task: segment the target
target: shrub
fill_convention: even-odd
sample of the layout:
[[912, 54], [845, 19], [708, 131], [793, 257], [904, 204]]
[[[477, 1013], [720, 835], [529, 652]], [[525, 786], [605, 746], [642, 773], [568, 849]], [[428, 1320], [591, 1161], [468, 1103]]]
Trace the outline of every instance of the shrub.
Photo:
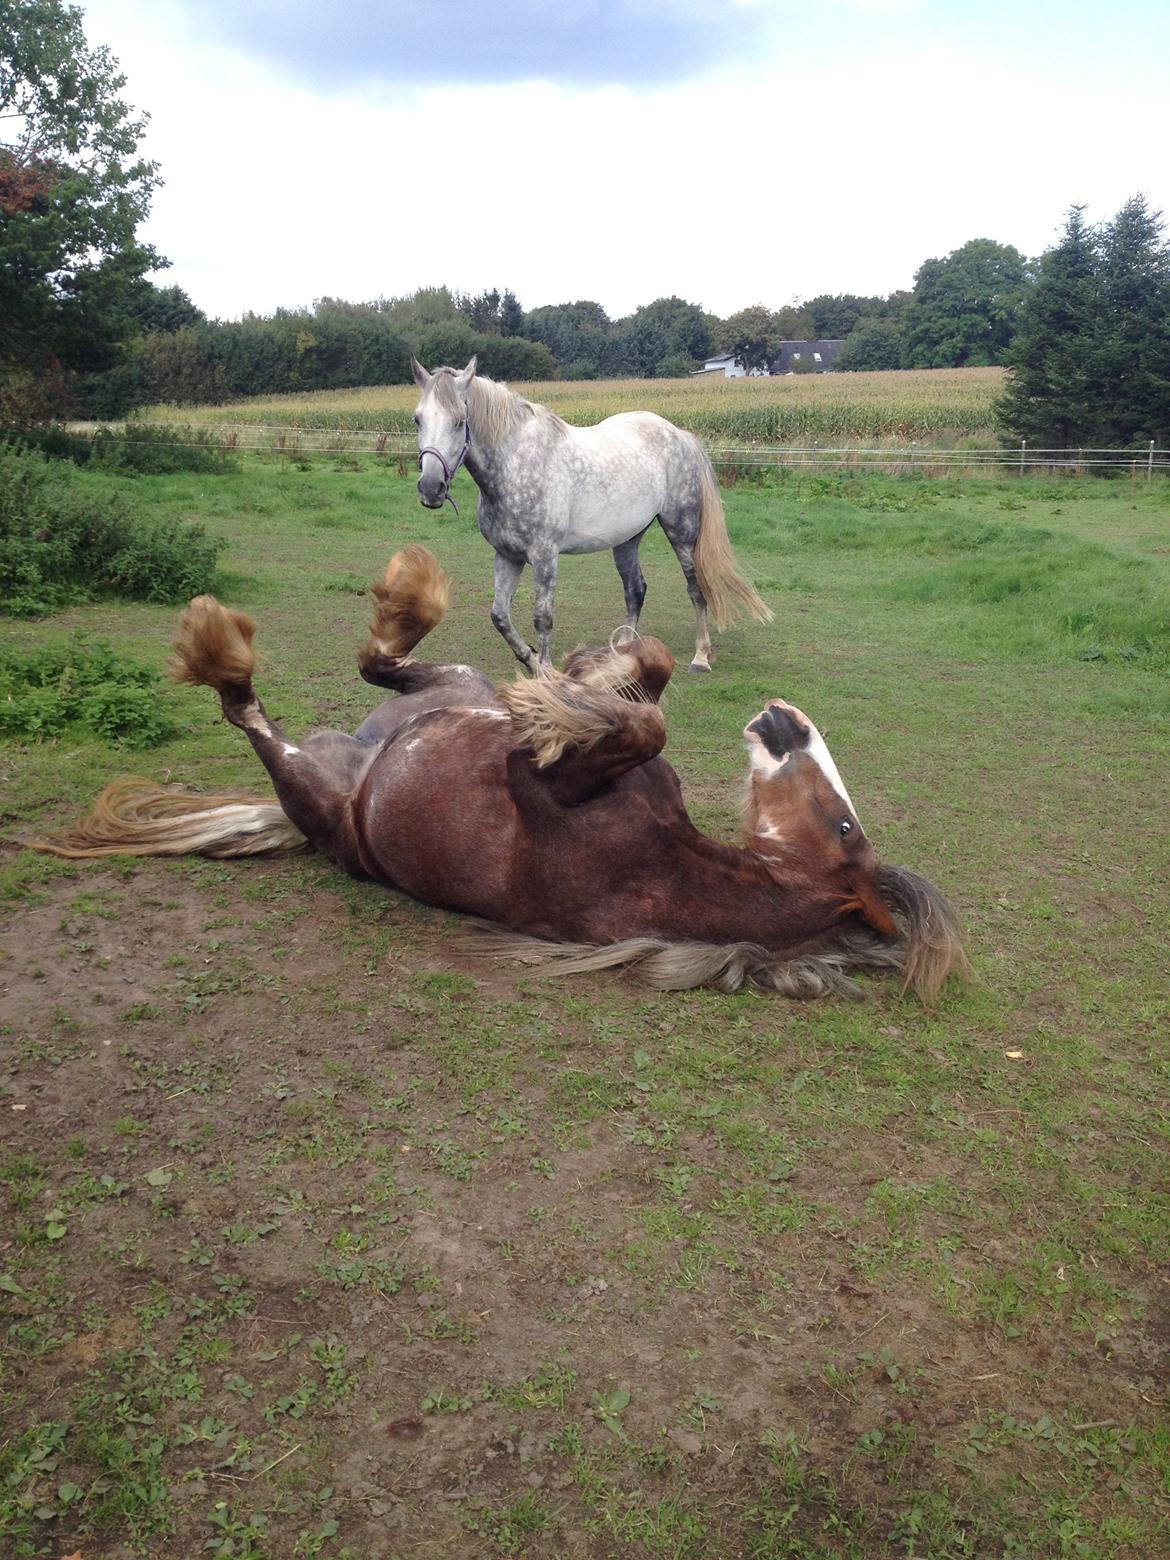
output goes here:
[[46, 458], [72, 461], [77, 467], [89, 464], [126, 474], [163, 475], [178, 472], [217, 473], [237, 469], [237, 463], [212, 431], [170, 423], [163, 425], [129, 422], [118, 429], [99, 427], [91, 437], [71, 433], [59, 424], [0, 435], [9, 444], [39, 451]]
[[30, 651], [0, 650], [0, 737], [40, 740], [53, 737], [70, 728], [79, 728], [118, 746], [133, 749], [151, 748], [168, 739], [176, 729], [159, 703], [160, 677], [150, 668], [118, 653], [108, 642], [75, 636], [71, 641]]
[[212, 432], [178, 425], [162, 426], [129, 422], [119, 430], [99, 427], [91, 442], [91, 457], [94, 465], [125, 473], [156, 475], [179, 472], [216, 473], [236, 469], [237, 463], [227, 456]]
[[207, 536], [203, 528], [171, 518], [148, 520], [135, 515], [122, 498], [89, 491], [83, 478], [66, 466], [53, 465], [38, 452], [0, 444], [0, 610], [19, 616], [41, 616], [68, 604], [110, 594], [157, 602], [177, 602], [211, 588], [217, 559], [227, 542]]
[[83, 466], [89, 462], [92, 452], [91, 442], [87, 437], [69, 432], [59, 423], [44, 426], [0, 433], [0, 439], [7, 444], [37, 450], [48, 459], [67, 460], [78, 466]]

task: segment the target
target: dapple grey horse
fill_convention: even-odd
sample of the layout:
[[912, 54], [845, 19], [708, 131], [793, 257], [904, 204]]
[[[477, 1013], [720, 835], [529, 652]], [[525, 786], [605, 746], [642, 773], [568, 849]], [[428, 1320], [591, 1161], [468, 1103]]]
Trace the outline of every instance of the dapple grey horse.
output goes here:
[[[714, 471], [695, 437], [650, 412], [620, 413], [590, 427], [572, 427], [546, 407], [532, 403], [476, 372], [475, 356], [463, 370], [441, 367], [430, 373], [412, 358], [413, 375], [422, 393], [413, 418], [419, 430], [420, 501], [430, 509], [448, 502], [453, 475], [465, 464], [479, 489], [476, 522], [495, 552], [495, 588], [491, 619], [519, 660], [534, 673], [549, 665], [558, 556], [611, 549], [624, 587], [628, 627], [636, 628], [647, 590], [637, 553], [644, 533], [658, 519], [680, 563], [698, 622], [692, 671], [710, 671], [711, 647], [707, 621], [708, 605], [718, 629], [724, 627], [738, 608], [757, 621], [770, 621], [773, 615], [738, 569], [731, 548]], [[538, 650], [527, 644], [512, 624], [511, 607], [525, 563], [533, 567]]]

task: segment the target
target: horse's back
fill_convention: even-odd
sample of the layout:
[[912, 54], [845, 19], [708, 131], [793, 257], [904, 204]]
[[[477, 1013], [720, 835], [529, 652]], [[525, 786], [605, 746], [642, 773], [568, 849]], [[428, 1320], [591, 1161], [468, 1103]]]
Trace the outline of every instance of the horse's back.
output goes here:
[[558, 549], [563, 552], [589, 552], [620, 545], [649, 526], [657, 516], [696, 500], [700, 468], [694, 439], [651, 411], [617, 413], [592, 426], [570, 428], [565, 467], [567, 476], [565, 533]]

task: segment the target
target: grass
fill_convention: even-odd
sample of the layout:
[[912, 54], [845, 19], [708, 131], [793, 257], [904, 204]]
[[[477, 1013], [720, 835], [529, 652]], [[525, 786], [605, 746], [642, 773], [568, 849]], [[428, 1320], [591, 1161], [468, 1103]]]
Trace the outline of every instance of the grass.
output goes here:
[[[735, 545], [778, 616], [774, 627], [730, 630], [710, 679], [679, 677], [668, 698], [669, 750], [700, 825], [734, 833], [744, 720], [775, 693], [794, 699], [821, 723], [880, 854], [926, 873], [955, 899], [966, 925], [977, 978], [927, 1012], [880, 987], [861, 1005], [645, 992], [603, 979], [545, 987], [487, 969], [460, 948], [457, 922], [308, 857], [269, 862], [58, 863], [8, 845], [3, 854], [0, 1248], [0, 1554], [257, 1558], [463, 1555], [1142, 1560], [1167, 1548], [1170, 1487], [1159, 1320], [1168, 1238], [1165, 898], [1170, 865], [1159, 776], [1170, 744], [1167, 528], [1170, 496], [1161, 484], [822, 477], [796, 473], [725, 494]], [[455, 578], [455, 604], [433, 653], [511, 675], [510, 657], [487, 621], [491, 563], [458, 486], [463, 518], [425, 513], [392, 465], [353, 470], [265, 460], [219, 476], [121, 477], [87, 469], [81, 481], [231, 537], [220, 594], [259, 619], [264, 700], [293, 736], [312, 723], [354, 727], [370, 703], [351, 666], [366, 614], [360, 588], [406, 540], [430, 544]], [[127, 759], [98, 736], [72, 730], [2, 747], [7, 836], [72, 816]], [[262, 784], [253, 756], [201, 690], [165, 694], [173, 735], [134, 767], [213, 789]], [[107, 602], [0, 630], [6, 648], [66, 644], [79, 629], [154, 668], [164, 664], [173, 611]], [[565, 560], [555, 643], [598, 638], [619, 615], [620, 588], [608, 557]], [[686, 658], [693, 620], [669, 549], [647, 538], [648, 626]]]

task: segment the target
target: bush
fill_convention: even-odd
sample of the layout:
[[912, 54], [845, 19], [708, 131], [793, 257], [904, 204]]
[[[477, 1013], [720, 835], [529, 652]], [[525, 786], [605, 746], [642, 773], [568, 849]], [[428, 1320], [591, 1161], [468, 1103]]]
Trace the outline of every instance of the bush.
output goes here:
[[222, 450], [213, 434], [205, 430], [176, 425], [158, 426], [130, 422], [118, 431], [99, 427], [91, 441], [92, 462], [104, 468], [126, 473], [155, 475], [179, 472], [216, 473], [237, 469], [237, 463]]
[[173, 519], [147, 520], [135, 515], [121, 498], [87, 491], [83, 478], [67, 467], [52, 464], [38, 452], [0, 444], [0, 610], [18, 616], [39, 616], [100, 595], [119, 595], [154, 602], [177, 602], [209, 589], [216, 573], [216, 561], [227, 542], [207, 536], [203, 528]]
[[238, 464], [208, 430], [169, 424], [162, 426], [130, 422], [117, 430], [106, 427], [98, 428], [91, 437], [71, 433], [58, 424], [0, 435], [0, 440], [40, 452], [49, 459], [73, 461], [79, 467], [90, 463], [126, 474], [158, 475], [179, 472], [216, 473], [237, 469]]
[[59, 424], [50, 424], [46, 426], [0, 432], [0, 440], [7, 444], [36, 450], [49, 459], [72, 461], [76, 466], [83, 466], [89, 462], [92, 452], [91, 440], [82, 435], [72, 434]]
[[26, 652], [0, 650], [0, 737], [39, 740], [55, 737], [68, 729], [81, 729], [123, 748], [139, 749], [156, 746], [174, 734], [176, 728], [159, 705], [159, 676], [151, 669], [119, 654], [108, 642], [75, 636], [70, 642]]

